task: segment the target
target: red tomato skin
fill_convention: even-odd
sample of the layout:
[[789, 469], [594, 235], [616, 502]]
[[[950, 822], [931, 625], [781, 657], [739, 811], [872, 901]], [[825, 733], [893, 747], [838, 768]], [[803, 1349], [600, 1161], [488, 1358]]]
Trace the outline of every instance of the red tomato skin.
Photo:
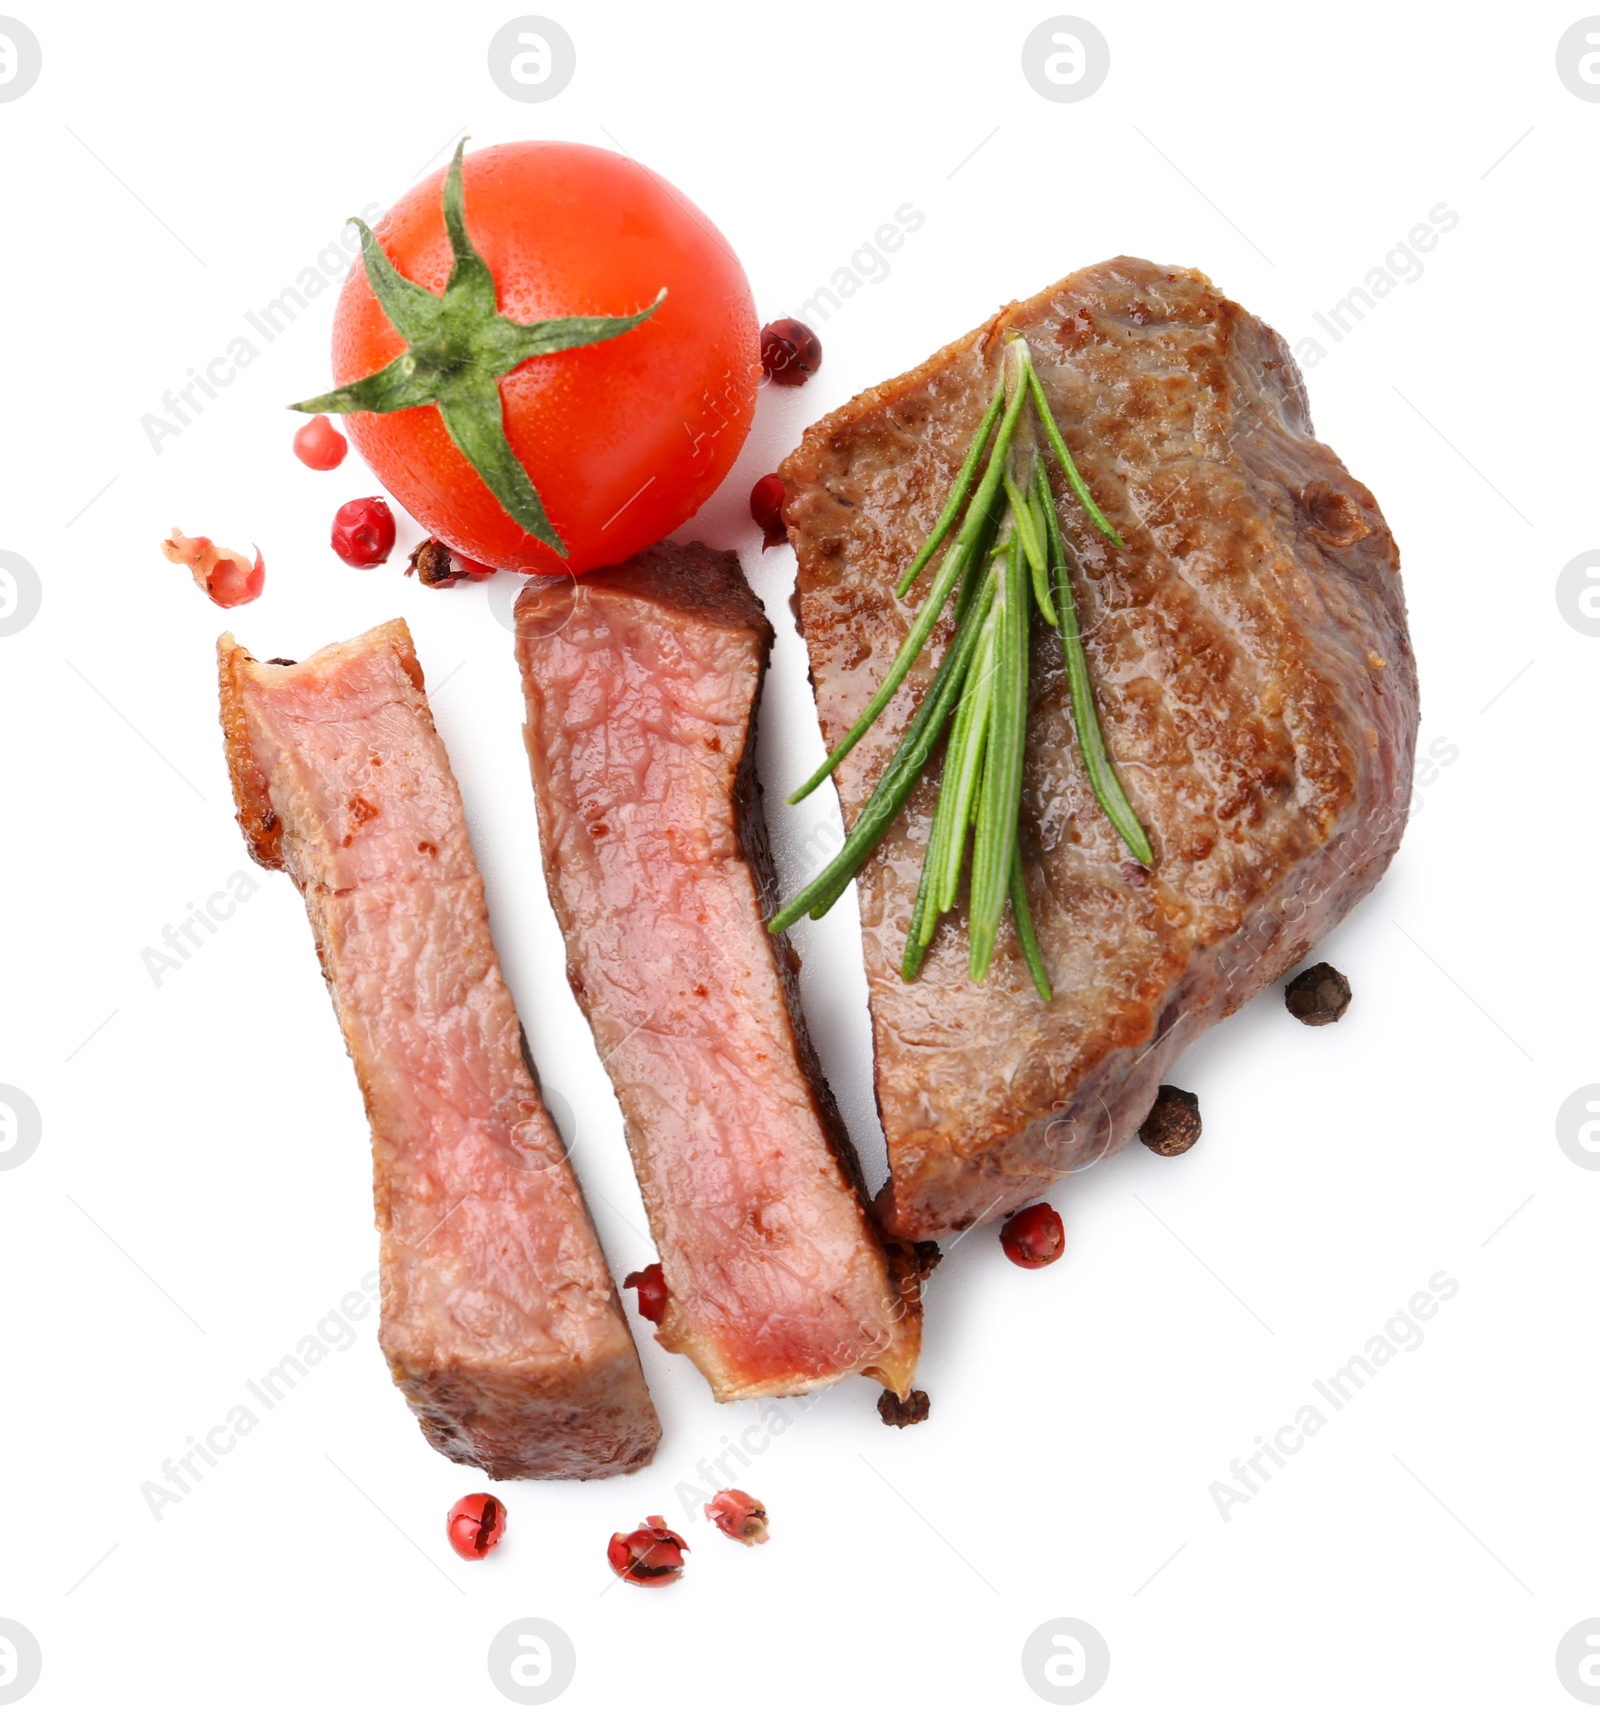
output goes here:
[[[451, 440], [433, 405], [385, 415], [348, 414], [344, 428], [383, 485], [427, 531], [478, 562], [527, 573], [583, 572], [620, 561], [673, 531], [708, 499], [732, 465], [750, 429], [760, 376], [758, 322], [744, 270], [710, 221], [656, 175], [625, 157], [587, 145], [524, 141], [488, 148], [463, 159], [464, 206], [468, 231], [496, 281], [501, 312], [520, 322], [573, 315], [630, 313], [650, 303], [664, 285], [669, 296], [648, 322], [610, 341], [528, 361], [500, 381], [508, 439], [528, 471], [569, 554], [564, 559], [516, 526]], [[403, 196], [373, 230], [399, 272], [437, 294], [448, 280], [452, 257], [442, 218], [443, 168]], [[333, 371], [340, 386], [376, 371], [404, 351], [404, 343], [378, 305], [358, 259], [342, 288], [334, 328]]]

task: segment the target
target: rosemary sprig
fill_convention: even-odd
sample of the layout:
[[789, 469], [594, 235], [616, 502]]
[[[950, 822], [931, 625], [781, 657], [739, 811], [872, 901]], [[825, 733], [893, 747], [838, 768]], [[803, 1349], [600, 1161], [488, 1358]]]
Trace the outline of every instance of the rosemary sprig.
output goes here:
[[881, 714], [920, 655], [954, 593], [954, 624], [948, 646], [905, 732], [837, 856], [772, 918], [771, 929], [779, 932], [806, 914], [817, 919], [833, 905], [895, 820], [948, 727], [944, 766], [902, 963], [904, 978], [915, 980], [942, 917], [955, 907], [970, 834], [969, 973], [977, 983], [985, 979], [1008, 904], [1025, 961], [1040, 997], [1048, 1001], [1052, 991], [1028, 906], [1019, 837], [1029, 686], [1029, 638], [1035, 608], [1061, 635], [1073, 719], [1091, 788], [1115, 830], [1142, 863], [1151, 865], [1151, 845], [1116, 776], [1100, 727], [1072, 593], [1073, 555], [1066, 544], [1043, 460], [1036, 450], [1031, 421], [1036, 418], [1067, 482], [1098, 530], [1119, 547], [1123, 541], [1087, 490], [1049, 408], [1024, 338], [1013, 334], [1004, 347], [999, 380], [935, 526], [896, 586], [902, 598], [955, 530], [905, 641], [872, 699], [822, 766], [789, 799], [797, 803], [827, 779]]

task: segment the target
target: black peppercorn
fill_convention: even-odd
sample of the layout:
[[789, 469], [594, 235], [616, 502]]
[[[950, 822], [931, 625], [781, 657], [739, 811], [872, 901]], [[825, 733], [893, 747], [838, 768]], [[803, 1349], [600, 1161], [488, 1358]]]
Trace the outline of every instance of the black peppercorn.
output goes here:
[[1158, 1154], [1171, 1157], [1187, 1151], [1199, 1138], [1202, 1125], [1197, 1095], [1164, 1083], [1159, 1089], [1153, 1107], [1139, 1131], [1140, 1140]]
[[1285, 989], [1285, 1000], [1288, 1010], [1299, 1021], [1310, 1026], [1322, 1026], [1338, 1021], [1345, 1013], [1352, 999], [1351, 989], [1345, 976], [1324, 961], [1303, 971], [1288, 982]]
[[885, 1388], [878, 1400], [877, 1406], [880, 1417], [886, 1426], [897, 1428], [912, 1426], [925, 1420], [929, 1414], [929, 1397], [925, 1391], [914, 1389], [903, 1399], [897, 1396], [891, 1389]]

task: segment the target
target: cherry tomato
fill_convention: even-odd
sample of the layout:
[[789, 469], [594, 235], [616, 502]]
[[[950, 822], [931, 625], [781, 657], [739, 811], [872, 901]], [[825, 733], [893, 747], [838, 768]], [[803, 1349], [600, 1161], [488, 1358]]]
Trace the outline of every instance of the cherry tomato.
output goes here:
[[[426, 530], [477, 562], [523, 572], [582, 572], [623, 559], [674, 530], [706, 501], [733, 463], [750, 428], [760, 374], [757, 318], [745, 272], [711, 222], [660, 177], [627, 158], [587, 145], [542, 141], [500, 145], [468, 155], [462, 163], [466, 228], [496, 283], [499, 310], [519, 322], [584, 315], [626, 315], [649, 305], [664, 286], [668, 297], [650, 319], [611, 340], [527, 360], [499, 382], [507, 434], [569, 552], [565, 562], [511, 519], [449, 436], [434, 405], [347, 416], [344, 428], [383, 485]], [[374, 231], [399, 273], [436, 294], [444, 289], [452, 259], [442, 215], [443, 169], [405, 193]], [[406, 345], [378, 305], [359, 259], [343, 287], [333, 330], [333, 370], [340, 386], [368, 376], [403, 353]]]

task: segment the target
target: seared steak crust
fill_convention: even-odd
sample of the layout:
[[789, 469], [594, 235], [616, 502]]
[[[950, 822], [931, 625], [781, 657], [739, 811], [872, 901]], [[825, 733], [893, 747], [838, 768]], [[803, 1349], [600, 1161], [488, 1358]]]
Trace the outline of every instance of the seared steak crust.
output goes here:
[[650, 1459], [661, 1434], [617, 1295], [569, 1163], [526, 1063], [516, 1011], [501, 976], [457, 786], [431, 718], [408, 628], [396, 620], [297, 664], [260, 664], [225, 634], [218, 643], [223, 727], [240, 822], [255, 859], [288, 872], [300, 889], [371, 1121], [382, 1282], [381, 1344], [394, 1376], [435, 1448], [496, 1478], [601, 1476], [636, 1469]]
[[772, 632], [733, 555], [667, 543], [581, 581], [531, 580], [517, 602], [518, 646], [528, 710], [527, 737], [548, 887], [568, 945], [570, 979], [616, 1088], [669, 1295], [660, 1343], [690, 1356], [720, 1399], [799, 1393], [859, 1371], [907, 1392], [916, 1360], [921, 1319], [914, 1258], [899, 1246], [887, 1250], [868, 1211], [857, 1162], [804, 1030], [787, 942], [769, 937], [763, 923], [775, 906], [754, 758], [754, 717]]
[[[923, 582], [904, 605], [892, 596], [896, 579], [932, 526], [995, 383], [1004, 333], [1022, 330], [1079, 470], [1127, 542], [1117, 550], [1091, 528], [1050, 463], [1065, 528], [1082, 564], [1074, 586], [1107, 742], [1156, 853], [1150, 873], [1131, 861], [1094, 801], [1075, 744], [1058, 639], [1036, 627], [1023, 830], [1026, 883], [1056, 998], [1039, 1002], [1008, 928], [985, 986], [968, 981], [966, 926], [945, 924], [916, 983], [898, 971], [937, 788], [924, 782], [858, 881], [880, 1104], [892, 1172], [882, 1203], [890, 1229], [911, 1239], [1011, 1211], [1132, 1137], [1177, 1051], [1295, 963], [1373, 886], [1399, 844], [1410, 792], [1418, 694], [1394, 544], [1373, 497], [1313, 435], [1303, 383], [1282, 339], [1194, 272], [1123, 257], [1072, 275], [817, 423], [783, 465], [788, 533], [799, 557], [798, 603], [824, 736], [831, 748], [868, 700], [906, 634]], [[837, 775], [845, 816], [852, 822], [901, 735], [948, 634], [947, 621], [907, 685]]]

